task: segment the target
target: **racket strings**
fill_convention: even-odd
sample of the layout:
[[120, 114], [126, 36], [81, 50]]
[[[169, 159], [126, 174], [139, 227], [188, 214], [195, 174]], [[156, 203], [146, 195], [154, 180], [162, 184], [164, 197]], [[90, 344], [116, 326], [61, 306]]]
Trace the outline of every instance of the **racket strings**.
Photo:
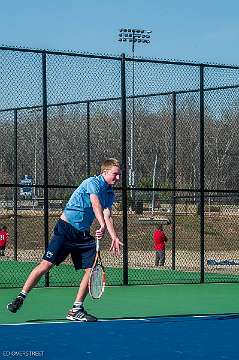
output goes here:
[[89, 290], [92, 297], [95, 298], [99, 298], [102, 294], [104, 289], [105, 281], [105, 275], [103, 270], [100, 264], [97, 264], [92, 270], [90, 281], [90, 286]]

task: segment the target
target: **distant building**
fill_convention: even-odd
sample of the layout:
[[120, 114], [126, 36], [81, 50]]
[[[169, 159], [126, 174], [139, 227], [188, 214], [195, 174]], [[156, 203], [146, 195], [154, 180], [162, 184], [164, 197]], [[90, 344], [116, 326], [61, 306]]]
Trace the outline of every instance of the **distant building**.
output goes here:
[[26, 175], [25, 176], [21, 178], [20, 183], [21, 187], [20, 188], [20, 196], [26, 198], [31, 199], [33, 194], [33, 190], [32, 186], [33, 184], [33, 180], [32, 176]]

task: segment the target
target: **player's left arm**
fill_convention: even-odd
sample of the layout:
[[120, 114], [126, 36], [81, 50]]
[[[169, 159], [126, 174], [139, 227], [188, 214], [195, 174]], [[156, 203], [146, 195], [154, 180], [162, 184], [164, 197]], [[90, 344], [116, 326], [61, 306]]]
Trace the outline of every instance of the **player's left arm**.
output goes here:
[[123, 246], [123, 244], [118, 237], [118, 236], [114, 227], [114, 226], [111, 209], [109, 208], [107, 208], [103, 210], [103, 211], [106, 227], [112, 240], [110, 250], [116, 255], [118, 255], [120, 252], [120, 246]]

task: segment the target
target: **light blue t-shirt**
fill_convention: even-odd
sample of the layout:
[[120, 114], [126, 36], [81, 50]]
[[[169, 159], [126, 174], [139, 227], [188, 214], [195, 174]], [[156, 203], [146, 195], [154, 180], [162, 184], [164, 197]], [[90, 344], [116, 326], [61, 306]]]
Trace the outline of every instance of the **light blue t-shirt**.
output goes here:
[[110, 208], [112, 207], [115, 197], [114, 193], [111, 186], [107, 184], [107, 183], [102, 175], [91, 177], [83, 181], [77, 189], [73, 193], [65, 207], [64, 214], [68, 222], [74, 227], [79, 230], [84, 231], [89, 231], [92, 223], [95, 218], [95, 215], [92, 208], [92, 204], [90, 198], [90, 194], [94, 194], [98, 196], [100, 202], [103, 209]]

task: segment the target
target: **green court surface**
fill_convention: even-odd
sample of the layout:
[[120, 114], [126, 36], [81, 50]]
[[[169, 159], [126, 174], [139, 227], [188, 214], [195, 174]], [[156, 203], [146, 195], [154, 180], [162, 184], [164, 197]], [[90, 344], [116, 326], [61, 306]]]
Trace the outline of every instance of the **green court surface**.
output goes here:
[[[133, 268], [128, 271], [129, 285], [140, 285], [144, 284], [153, 285], [172, 283], [200, 283], [200, 272], [191, 271], [173, 270], [169, 268]], [[20, 287], [22, 286], [31, 270], [36, 266], [36, 262], [14, 261], [5, 260], [0, 263], [0, 271], [1, 277], [0, 284], [0, 288], [13, 287]], [[61, 266], [53, 268], [50, 273], [50, 286], [77, 286], [82, 276], [82, 271], [76, 271], [72, 265], [65, 264], [61, 264]], [[239, 275], [212, 273], [207, 272], [205, 275], [205, 282], [234, 282], [239, 283]], [[106, 268], [107, 282], [108, 285], [123, 285], [123, 272], [122, 268], [111, 268]], [[44, 286], [44, 277], [39, 281], [39, 287]]]
[[[239, 313], [239, 284], [181, 284], [179, 285], [137, 286], [124, 286], [106, 287], [105, 292], [100, 300], [93, 300], [88, 297], [85, 303], [87, 311], [94, 314], [98, 317], [104, 319], [157, 317], [158, 316], [187, 315], [233, 314]], [[71, 306], [78, 288], [37, 288], [32, 290], [19, 312], [15, 314], [10, 313], [6, 308], [6, 304], [15, 297], [20, 289], [0, 289], [0, 323], [5, 324], [18, 323], [45, 322], [64, 321], [67, 311]]]

